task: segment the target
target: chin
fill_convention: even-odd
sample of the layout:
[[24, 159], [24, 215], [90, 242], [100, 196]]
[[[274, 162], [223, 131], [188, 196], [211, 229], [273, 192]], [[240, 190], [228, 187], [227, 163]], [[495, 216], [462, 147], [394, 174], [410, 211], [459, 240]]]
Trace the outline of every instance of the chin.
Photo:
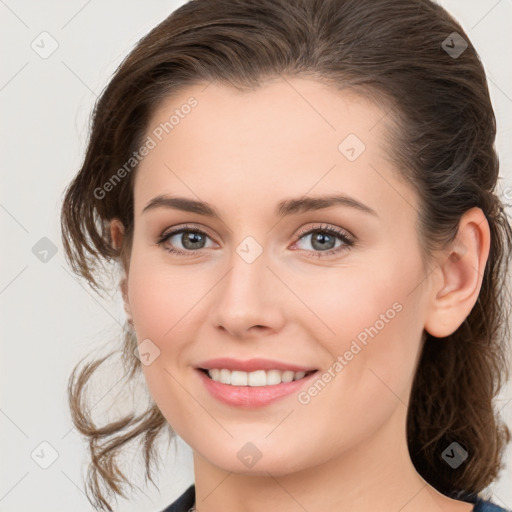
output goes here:
[[[242, 447], [237, 447], [228, 446], [221, 452], [212, 453], [208, 451], [202, 453], [202, 457], [211, 464], [224, 471], [239, 474], [268, 477], [270, 474], [274, 476], [281, 476], [297, 472], [315, 464], [314, 460], [309, 462], [304, 458], [305, 454], [297, 447], [285, 453], [276, 451], [269, 446], [260, 450], [257, 447], [257, 443], [242, 443]], [[297, 459], [297, 452], [301, 453], [301, 460]], [[269, 453], [264, 453], [268, 450]]]

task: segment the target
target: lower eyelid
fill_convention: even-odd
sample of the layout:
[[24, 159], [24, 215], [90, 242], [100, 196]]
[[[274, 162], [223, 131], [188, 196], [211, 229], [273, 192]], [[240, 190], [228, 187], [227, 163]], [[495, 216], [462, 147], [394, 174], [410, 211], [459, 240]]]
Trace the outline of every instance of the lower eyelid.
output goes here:
[[[205, 232], [201, 230], [193, 229], [179, 229], [162, 236], [160, 239], [160, 243], [164, 243], [169, 242], [170, 239], [176, 236], [182, 235], [185, 233], [196, 233], [201, 235], [213, 242], [215, 245], [216, 243], [212, 237]], [[204, 249], [211, 248], [209, 247], [202, 247], [204, 248], [194, 250], [178, 249], [183, 252], [188, 252], [192, 253], [195, 251], [200, 251]]]
[[[319, 256], [340, 253], [349, 248], [354, 244], [352, 236], [328, 227], [314, 227], [297, 235], [296, 240], [293, 244], [294, 246], [308, 236], [316, 232], [322, 232], [327, 233], [343, 243], [337, 247], [323, 251], [319, 251], [304, 249], [299, 250], [314, 254]], [[204, 236], [215, 244], [218, 245], [212, 237], [203, 230], [192, 226], [183, 226], [161, 236], [157, 241], [157, 245], [164, 245], [171, 238], [177, 235], [181, 235], [186, 232], [198, 233]], [[190, 250], [172, 247], [172, 250], [166, 248], [166, 252], [172, 252], [192, 255], [205, 249], [209, 249], [212, 247], [205, 247], [198, 249]]]
[[[341, 242], [338, 246], [322, 251], [318, 251], [311, 249], [303, 249], [299, 248], [296, 250], [302, 251], [313, 254], [317, 257], [333, 255], [340, 254], [346, 250], [350, 249], [354, 244], [354, 242], [346, 236], [338, 233], [331, 233], [327, 231], [330, 235], [334, 237]], [[294, 247], [298, 244], [306, 237], [312, 234], [311, 232], [301, 235], [293, 245]], [[313, 230], [314, 232], [323, 230]]]

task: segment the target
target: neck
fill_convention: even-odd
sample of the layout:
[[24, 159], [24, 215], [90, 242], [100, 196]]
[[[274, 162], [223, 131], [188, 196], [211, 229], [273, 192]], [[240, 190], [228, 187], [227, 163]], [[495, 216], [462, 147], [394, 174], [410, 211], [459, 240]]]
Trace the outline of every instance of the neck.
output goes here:
[[435, 509], [434, 505], [450, 499], [440, 494], [422, 479], [413, 466], [407, 448], [405, 429], [405, 408], [399, 407], [396, 412], [372, 439], [363, 439], [356, 445], [331, 457], [319, 465], [277, 475], [277, 471], [268, 471], [261, 465], [257, 474], [243, 474], [222, 470], [194, 451], [194, 463], [196, 498], [196, 508], [202, 512], [233, 512], [243, 510], [247, 512], [267, 512], [274, 509], [283, 512], [333, 510], [359, 512], [374, 510], [385, 512], [415, 512]]

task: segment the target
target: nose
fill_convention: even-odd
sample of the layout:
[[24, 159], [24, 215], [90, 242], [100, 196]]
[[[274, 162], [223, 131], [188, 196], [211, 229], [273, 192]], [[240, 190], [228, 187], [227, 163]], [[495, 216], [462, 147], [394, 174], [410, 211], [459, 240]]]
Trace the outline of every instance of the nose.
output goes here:
[[210, 318], [215, 328], [225, 331], [234, 338], [243, 339], [268, 335], [278, 332], [284, 324], [283, 300], [286, 291], [274, 272], [269, 269], [263, 252], [254, 262], [249, 263], [234, 252], [231, 267], [219, 284], [215, 287], [214, 302]]

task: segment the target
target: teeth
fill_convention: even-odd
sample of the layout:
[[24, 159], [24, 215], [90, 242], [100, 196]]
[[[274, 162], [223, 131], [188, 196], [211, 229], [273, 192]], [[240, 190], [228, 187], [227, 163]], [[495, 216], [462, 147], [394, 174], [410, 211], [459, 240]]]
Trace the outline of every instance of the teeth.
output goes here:
[[283, 382], [289, 382], [303, 378], [307, 373], [303, 371], [295, 372], [289, 370], [285, 371], [275, 370], [259, 370], [251, 372], [237, 371], [231, 371], [227, 369], [209, 369], [208, 373], [212, 380], [225, 384], [229, 384], [235, 386], [263, 386], [279, 384]]
[[230, 384], [234, 386], [246, 386], [248, 382], [248, 375], [246, 372], [238, 371], [232, 371], [231, 374], [231, 380]]

